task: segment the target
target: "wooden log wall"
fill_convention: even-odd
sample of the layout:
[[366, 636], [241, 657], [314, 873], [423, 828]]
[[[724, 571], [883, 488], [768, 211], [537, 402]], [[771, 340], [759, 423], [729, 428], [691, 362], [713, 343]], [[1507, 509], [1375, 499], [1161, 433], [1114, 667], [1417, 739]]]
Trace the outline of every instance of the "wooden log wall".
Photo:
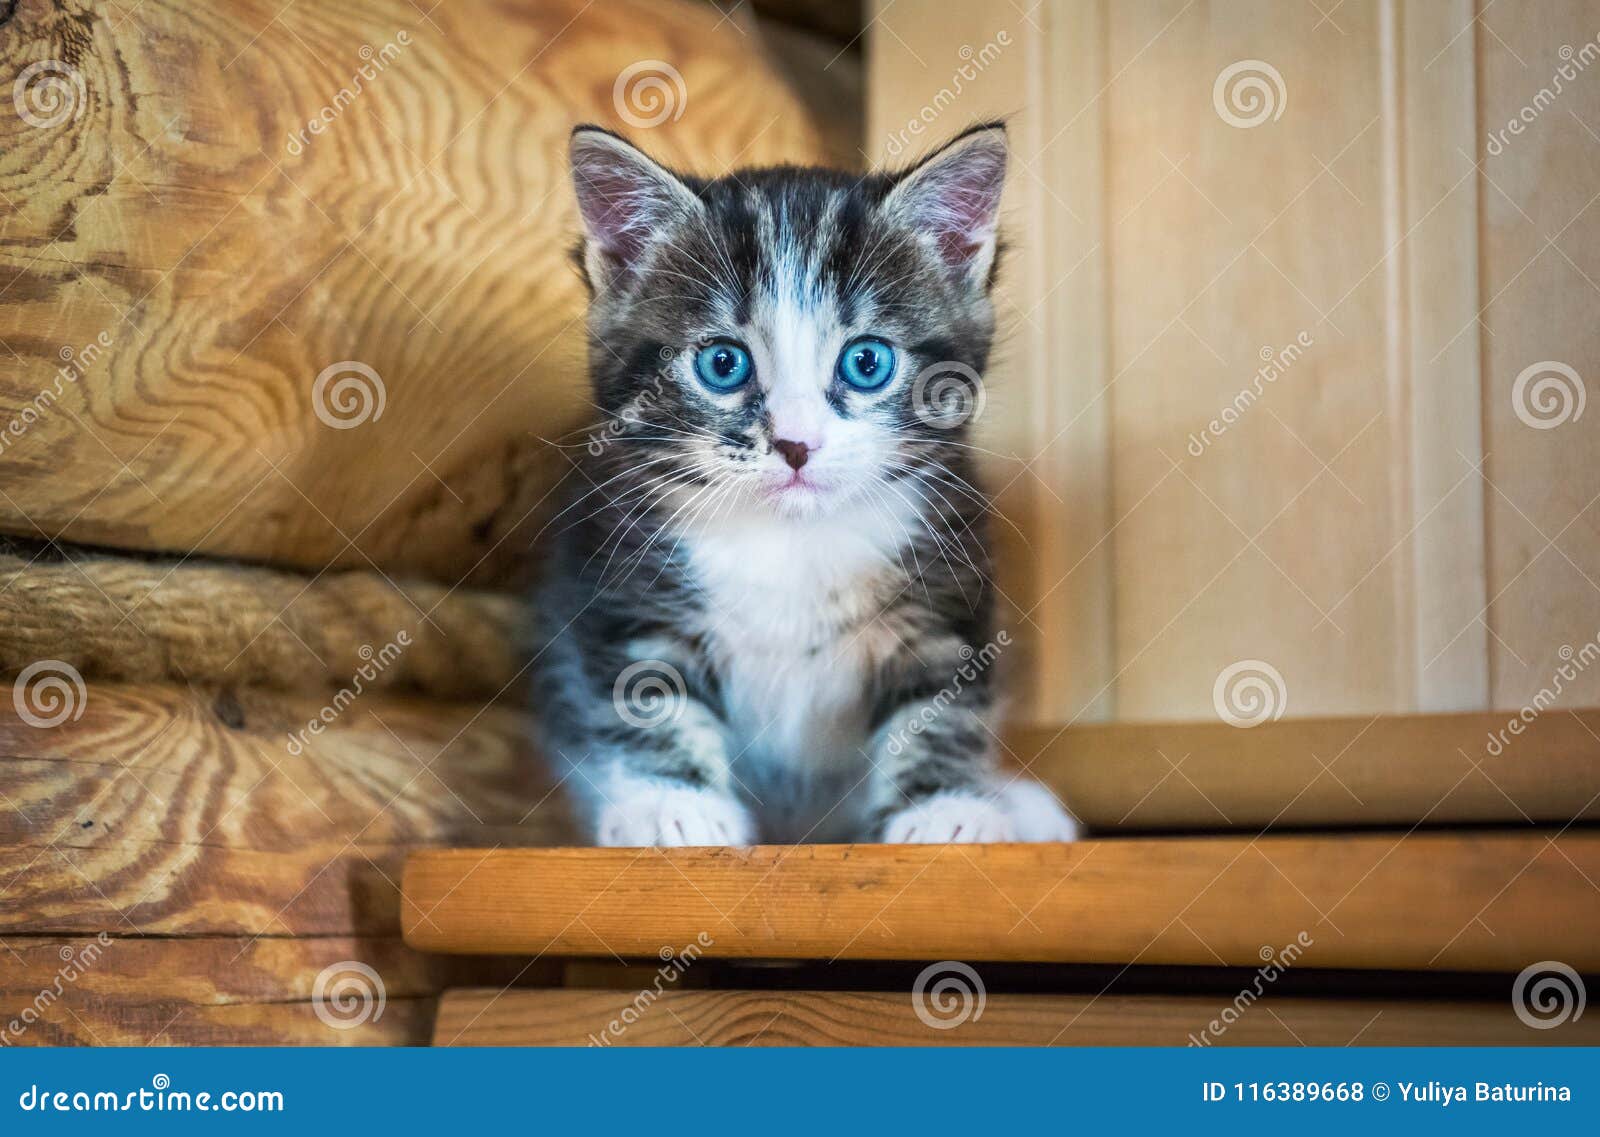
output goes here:
[[[564, 154], [571, 126], [589, 120], [629, 132], [665, 159], [705, 173], [776, 160], [858, 161], [854, 116], [842, 112], [855, 56], [692, 0], [461, 1], [429, 7], [392, 0], [289, 6], [267, 0], [154, 0], [129, 8], [77, 0], [17, 0], [0, 27], [0, 75], [18, 80], [28, 115], [0, 114], [0, 395], [1, 531], [135, 548], [210, 553], [316, 568], [332, 564], [411, 571], [445, 580], [506, 580], [526, 557], [532, 513], [566, 464], [554, 447], [585, 415], [582, 284], [568, 261], [576, 225]], [[786, 77], [785, 62], [798, 56], [804, 84]]]

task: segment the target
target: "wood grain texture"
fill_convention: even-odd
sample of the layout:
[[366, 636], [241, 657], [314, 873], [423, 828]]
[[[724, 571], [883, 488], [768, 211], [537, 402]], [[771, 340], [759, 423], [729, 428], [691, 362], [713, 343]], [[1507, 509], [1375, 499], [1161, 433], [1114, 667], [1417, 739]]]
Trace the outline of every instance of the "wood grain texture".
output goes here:
[[1244, 730], [1220, 723], [1123, 723], [1015, 731], [1007, 737], [1012, 757], [1056, 791], [1082, 821], [1095, 831], [1196, 830], [1479, 823], [1530, 824], [1600, 821], [1600, 710], [1551, 711], [1528, 720], [1503, 712], [1284, 720]]
[[[558, 965], [520, 960], [478, 961], [464, 969], [458, 961], [417, 955], [394, 938], [310, 937], [288, 938], [75, 938], [3, 936], [0, 945], [0, 1037], [7, 1045], [424, 1045], [429, 1041], [437, 995], [447, 985], [560, 980]], [[338, 975], [355, 977], [351, 963], [370, 968], [373, 976], [356, 978], [373, 997], [365, 1001], [329, 999]], [[330, 978], [319, 994], [318, 979], [327, 968]]]
[[1437, 1002], [1360, 999], [1267, 998], [1255, 1003], [1213, 1039], [1206, 1027], [1231, 1005], [1231, 996], [987, 995], [981, 1007], [967, 1003], [969, 1017], [960, 1015], [961, 1004], [952, 1000], [949, 1019], [934, 1014], [935, 1027], [918, 1017], [911, 993], [799, 991], [784, 992], [668, 990], [640, 1009], [636, 992], [558, 990], [508, 991], [448, 991], [441, 1000], [433, 1041], [436, 1046], [872, 1046], [1184, 1046], [1194, 1036], [1222, 1046], [1577, 1045], [1600, 1043], [1600, 1026], [1582, 1018], [1557, 1030], [1540, 1031], [1520, 1023], [1507, 1003]]
[[[34, 120], [0, 115], [0, 190], [7, 204], [0, 243], [0, 417], [6, 473], [0, 529], [123, 547], [216, 553], [309, 566], [378, 564], [444, 578], [505, 579], [534, 532], [526, 520], [567, 464], [549, 444], [585, 416], [581, 286], [566, 257], [576, 229], [565, 169], [566, 135], [588, 119], [635, 132], [660, 157], [700, 171], [825, 154], [823, 134], [743, 29], [703, 3], [463, 0], [429, 9], [398, 0], [291, 6], [269, 1], [154, 0], [125, 7], [74, 0], [19, 0], [0, 40], [0, 72], [9, 82], [37, 62]], [[385, 394], [382, 412], [347, 430], [320, 422], [312, 387], [324, 369], [348, 360], [372, 369]], [[671, 65], [661, 126], [639, 128], [661, 109], [641, 87], [631, 105], [612, 92], [627, 68], [652, 60]], [[335, 421], [363, 418], [352, 400]]]
[[1099, 841], [1067, 845], [917, 846], [818, 846], [672, 850], [590, 849], [424, 851], [407, 860], [403, 920], [407, 942], [424, 950], [472, 953], [540, 953], [649, 957], [699, 942], [707, 955], [742, 957], [987, 960], [1256, 966], [1268, 954], [1298, 942], [1301, 964], [1314, 967], [1519, 970], [1535, 960], [1560, 959], [1579, 969], [1600, 966], [1600, 834], [1468, 833]]
[[398, 885], [404, 854], [419, 845], [534, 844], [570, 839], [560, 801], [524, 742], [527, 723], [511, 710], [367, 695], [342, 710], [323, 733], [293, 740], [325, 707], [320, 697], [134, 685], [88, 684], [77, 719], [38, 729], [17, 718], [8, 698], [0, 722], [0, 932], [226, 935], [393, 935], [398, 928]]

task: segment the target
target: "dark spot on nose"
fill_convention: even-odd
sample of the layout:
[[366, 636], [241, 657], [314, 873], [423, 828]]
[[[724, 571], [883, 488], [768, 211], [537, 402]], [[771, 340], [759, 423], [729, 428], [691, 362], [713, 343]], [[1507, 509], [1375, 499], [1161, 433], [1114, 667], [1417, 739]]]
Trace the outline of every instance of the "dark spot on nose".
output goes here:
[[789, 466], [793, 469], [798, 470], [806, 464], [809, 452], [807, 443], [781, 439], [773, 441], [773, 447], [782, 455]]

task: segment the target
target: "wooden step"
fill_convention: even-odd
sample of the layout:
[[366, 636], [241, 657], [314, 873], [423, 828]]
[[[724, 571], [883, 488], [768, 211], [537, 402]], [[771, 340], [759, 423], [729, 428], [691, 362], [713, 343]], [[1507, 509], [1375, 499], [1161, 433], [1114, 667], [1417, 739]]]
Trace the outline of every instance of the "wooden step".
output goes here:
[[1600, 967], [1600, 833], [1536, 831], [1092, 840], [1069, 845], [805, 846], [663, 850], [613, 849], [427, 850], [407, 859], [401, 920], [408, 943], [430, 951], [650, 957], [695, 946], [708, 957], [935, 959], [1250, 966], [1289, 952], [1297, 965], [1314, 967], [1516, 971], [1539, 960], [1559, 960], [1582, 971]]
[[1549, 711], [1527, 720], [1512, 711], [1291, 719], [1240, 729], [1222, 722], [1123, 723], [1014, 730], [1005, 736], [1010, 759], [1053, 787], [1086, 824], [1096, 831], [1260, 829], [1293, 827], [1487, 823], [1564, 825], [1573, 821], [1600, 821], [1600, 709]]
[[1547, 1030], [1524, 1025], [1507, 999], [1489, 1002], [1283, 997], [1234, 992], [1211, 996], [990, 994], [979, 1003], [973, 986], [966, 994], [918, 1001], [911, 992], [744, 991], [728, 990], [455, 990], [442, 997], [432, 1041], [438, 1046], [927, 1046], [936, 1045], [1225, 1046], [1546, 1045], [1600, 1044], [1600, 1019], [1580, 1018]]

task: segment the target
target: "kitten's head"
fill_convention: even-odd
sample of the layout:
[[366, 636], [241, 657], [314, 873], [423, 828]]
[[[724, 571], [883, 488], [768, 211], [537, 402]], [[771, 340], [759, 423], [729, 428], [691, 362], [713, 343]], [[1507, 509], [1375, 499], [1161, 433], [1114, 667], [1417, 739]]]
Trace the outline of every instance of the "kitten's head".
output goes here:
[[805, 517], [902, 492], [895, 484], [957, 465], [994, 331], [989, 291], [996, 258], [996, 221], [1006, 161], [1005, 129], [997, 124], [971, 128], [906, 172], [862, 176], [796, 167], [745, 170], [709, 180], [673, 173], [615, 134], [594, 127], [578, 127], [570, 141], [573, 173], [585, 234], [580, 258], [592, 295], [589, 324], [595, 400], [609, 421], [605, 443], [621, 466], [651, 480], [653, 494], [687, 511], [750, 512]]

